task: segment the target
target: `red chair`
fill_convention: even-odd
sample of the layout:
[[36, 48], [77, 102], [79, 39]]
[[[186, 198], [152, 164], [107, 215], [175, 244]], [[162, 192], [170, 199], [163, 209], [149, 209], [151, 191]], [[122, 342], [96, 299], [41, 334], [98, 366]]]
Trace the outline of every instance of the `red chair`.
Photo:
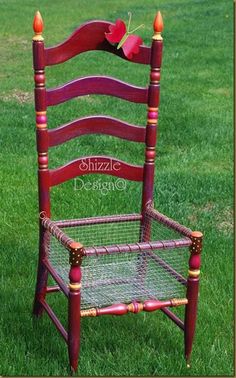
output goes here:
[[[104, 21], [91, 21], [83, 24], [64, 42], [54, 47], [45, 48], [42, 35], [43, 23], [39, 11], [34, 17], [33, 58], [34, 64], [36, 124], [37, 135], [40, 230], [38, 273], [33, 313], [39, 317], [45, 310], [67, 343], [71, 368], [74, 372], [77, 368], [80, 340], [80, 318], [89, 316], [134, 314], [144, 311], [150, 312], [160, 309], [184, 332], [186, 358], [189, 363], [196, 322], [202, 236], [201, 232], [194, 232], [158, 212], [153, 206], [153, 190], [155, 153], [160, 83], [160, 73], [163, 41], [161, 35], [163, 25], [160, 13], [156, 16], [154, 23], [154, 33], [151, 47], [142, 45], [137, 53], [129, 60], [121, 50], [112, 45], [106, 40], [105, 35], [112, 23]], [[50, 188], [81, 175], [89, 173], [101, 173], [113, 175], [124, 179], [142, 182], [143, 187], [141, 209], [139, 214], [114, 215], [72, 220], [52, 221], [50, 217]], [[45, 89], [45, 67], [65, 62], [76, 55], [91, 50], [103, 50], [135, 63], [150, 65], [150, 83], [147, 88], [137, 87], [110, 77], [102, 76], [82, 77], [57, 88]], [[139, 103], [147, 103], [147, 127], [139, 127], [111, 117], [99, 116], [81, 118], [61, 127], [48, 130], [46, 112], [48, 108], [76, 97], [90, 94], [100, 94], [118, 97], [128, 101]], [[48, 167], [48, 154], [49, 148], [63, 143], [73, 138], [92, 133], [105, 134], [145, 144], [144, 166], [132, 165], [107, 156], [93, 156], [80, 158], [65, 165], [54, 169]], [[68, 331], [66, 331], [46, 301], [46, 294], [62, 291], [68, 299]], [[183, 321], [168, 308], [185, 305], [185, 317]], [[57, 286], [49, 287], [47, 283], [48, 273], [55, 281]], [[185, 261], [190, 249], [189, 267]], [[81, 163], [87, 164], [88, 170], [81, 169]], [[112, 168], [105, 169], [112, 161]]]

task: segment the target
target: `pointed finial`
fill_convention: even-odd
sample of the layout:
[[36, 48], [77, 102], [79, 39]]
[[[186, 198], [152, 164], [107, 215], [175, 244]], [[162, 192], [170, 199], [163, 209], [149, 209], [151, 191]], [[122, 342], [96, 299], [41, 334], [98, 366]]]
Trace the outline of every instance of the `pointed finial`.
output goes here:
[[154, 32], [153, 39], [156, 40], [162, 40], [161, 32], [163, 31], [164, 26], [162, 16], [160, 11], [158, 11], [155, 18], [153, 25]]
[[43, 20], [39, 11], [38, 10], [35, 14], [33, 22], [33, 29], [35, 33], [35, 34], [33, 38], [34, 41], [42, 41], [44, 40], [42, 36], [43, 28]]

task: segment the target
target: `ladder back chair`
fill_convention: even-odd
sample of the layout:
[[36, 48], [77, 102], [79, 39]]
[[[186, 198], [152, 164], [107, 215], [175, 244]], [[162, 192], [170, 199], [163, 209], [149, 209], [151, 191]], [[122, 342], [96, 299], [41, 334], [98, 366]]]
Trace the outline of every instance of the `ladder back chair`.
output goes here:
[[[200, 257], [202, 246], [202, 233], [197, 231], [193, 232], [154, 209], [153, 202], [154, 169], [160, 83], [160, 74], [163, 42], [161, 34], [163, 27], [162, 17], [159, 11], [154, 21], [154, 31], [151, 47], [141, 45], [138, 52], [127, 58], [122, 51], [109, 43], [105, 37], [113, 23], [104, 21], [94, 21], [86, 22], [75, 30], [67, 40], [57, 46], [45, 48], [42, 33], [44, 24], [38, 11], [34, 17], [33, 57], [35, 88], [35, 104], [38, 160], [39, 224], [40, 230], [38, 271], [33, 313], [39, 317], [45, 310], [68, 345], [69, 363], [73, 372], [77, 369], [80, 344], [80, 325], [82, 317], [109, 315], [137, 314], [142, 311], [151, 312], [161, 309], [184, 333], [185, 345], [185, 355], [188, 365], [190, 357], [196, 323], [200, 266]], [[140, 213], [55, 221], [50, 219], [50, 188], [81, 175], [89, 173], [103, 173], [142, 183], [142, 201], [140, 201]], [[81, 77], [62, 86], [51, 89], [45, 88], [45, 67], [62, 63], [77, 55], [90, 50], [102, 50], [116, 55], [133, 63], [150, 65], [150, 84], [146, 87], [137, 87], [108, 76], [93, 76]], [[132, 102], [147, 104], [147, 126], [139, 127], [111, 117], [96, 116], [77, 119], [65, 125], [51, 129], [47, 128], [47, 108], [82, 95], [97, 94], [113, 96]], [[145, 153], [143, 166], [134, 165], [106, 156], [87, 156], [70, 162], [63, 166], [51, 169], [48, 165], [48, 154], [49, 148], [63, 143], [73, 138], [92, 133], [109, 135], [145, 144]], [[68, 330], [66, 331], [46, 300], [46, 295], [62, 291], [68, 299]], [[185, 317], [182, 321], [169, 307], [185, 306]], [[56, 286], [47, 286], [48, 274], [56, 281]], [[85, 172], [81, 167], [81, 162], [94, 165]], [[112, 161], [113, 165], [109, 172], [104, 166]], [[190, 256], [188, 265], [185, 260], [190, 250]]]

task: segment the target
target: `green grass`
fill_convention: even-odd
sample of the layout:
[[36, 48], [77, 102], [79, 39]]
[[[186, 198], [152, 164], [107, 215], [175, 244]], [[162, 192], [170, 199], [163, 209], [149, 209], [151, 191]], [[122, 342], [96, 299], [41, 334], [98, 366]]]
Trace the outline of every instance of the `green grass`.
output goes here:
[[[198, 323], [191, 368], [187, 370], [183, 356], [183, 335], [161, 312], [116, 318], [83, 319], [82, 324], [82, 338], [79, 375], [94, 375], [223, 376], [233, 375], [233, 143], [232, 116], [232, 34], [233, 2], [212, 0], [127, 1], [83, 0], [33, 1], [0, 0], [1, 14], [0, 47], [1, 62], [0, 77], [0, 117], [1, 127], [0, 136], [1, 282], [0, 375], [68, 375], [66, 346], [46, 315], [38, 321], [32, 319], [31, 310], [34, 291], [37, 256], [37, 167], [36, 162], [31, 43], [33, 14], [39, 7], [45, 21], [44, 42], [49, 46], [66, 38], [76, 26], [88, 19], [127, 19], [127, 11], [132, 11], [134, 27], [144, 22], [145, 28], [139, 32], [148, 45], [152, 35], [152, 22], [157, 6], [162, 12], [165, 24], [164, 37], [164, 53], [162, 75], [158, 149], [155, 180], [155, 208], [193, 229], [202, 230], [205, 235], [202, 268]], [[141, 189], [139, 184], [127, 182], [127, 192], [111, 191], [105, 196], [94, 191], [74, 191], [72, 181], [53, 190], [53, 218], [76, 217], [104, 214], [138, 211]], [[92, 73], [112, 75], [139, 85], [146, 85], [148, 78], [148, 68], [124, 62], [117, 58], [101, 52], [84, 54], [62, 65], [47, 69], [48, 86], [54, 86], [81, 75]], [[49, 128], [83, 115], [103, 113], [144, 125], [146, 113], [144, 107], [105, 97], [89, 96], [48, 110]], [[90, 136], [78, 139], [52, 151], [50, 166], [55, 166], [82, 155], [95, 153], [111, 154], [129, 162], [142, 163], [143, 146], [104, 136]], [[66, 319], [66, 301], [59, 295], [52, 298], [57, 314]]]

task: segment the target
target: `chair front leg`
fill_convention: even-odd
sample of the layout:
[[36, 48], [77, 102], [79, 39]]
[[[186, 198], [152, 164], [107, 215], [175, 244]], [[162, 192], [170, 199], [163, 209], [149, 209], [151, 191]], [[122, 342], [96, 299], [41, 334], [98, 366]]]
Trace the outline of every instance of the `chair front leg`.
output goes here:
[[198, 296], [199, 286], [200, 264], [201, 264], [200, 257], [201, 252], [202, 248], [202, 233], [195, 231], [197, 232], [192, 232], [191, 238], [192, 240], [192, 244], [190, 248], [189, 272], [187, 283], [187, 296], [188, 302], [185, 308], [184, 336], [185, 338], [185, 356], [187, 363], [187, 367], [190, 367], [190, 359], [191, 355], [196, 323], [197, 315]]
[[81, 292], [81, 279], [82, 277], [80, 264], [81, 264], [81, 243], [73, 243], [70, 260], [71, 266], [69, 276], [70, 283], [69, 284], [68, 312], [68, 350], [70, 366], [72, 373], [76, 372], [78, 365], [78, 361], [80, 346], [80, 314]]

